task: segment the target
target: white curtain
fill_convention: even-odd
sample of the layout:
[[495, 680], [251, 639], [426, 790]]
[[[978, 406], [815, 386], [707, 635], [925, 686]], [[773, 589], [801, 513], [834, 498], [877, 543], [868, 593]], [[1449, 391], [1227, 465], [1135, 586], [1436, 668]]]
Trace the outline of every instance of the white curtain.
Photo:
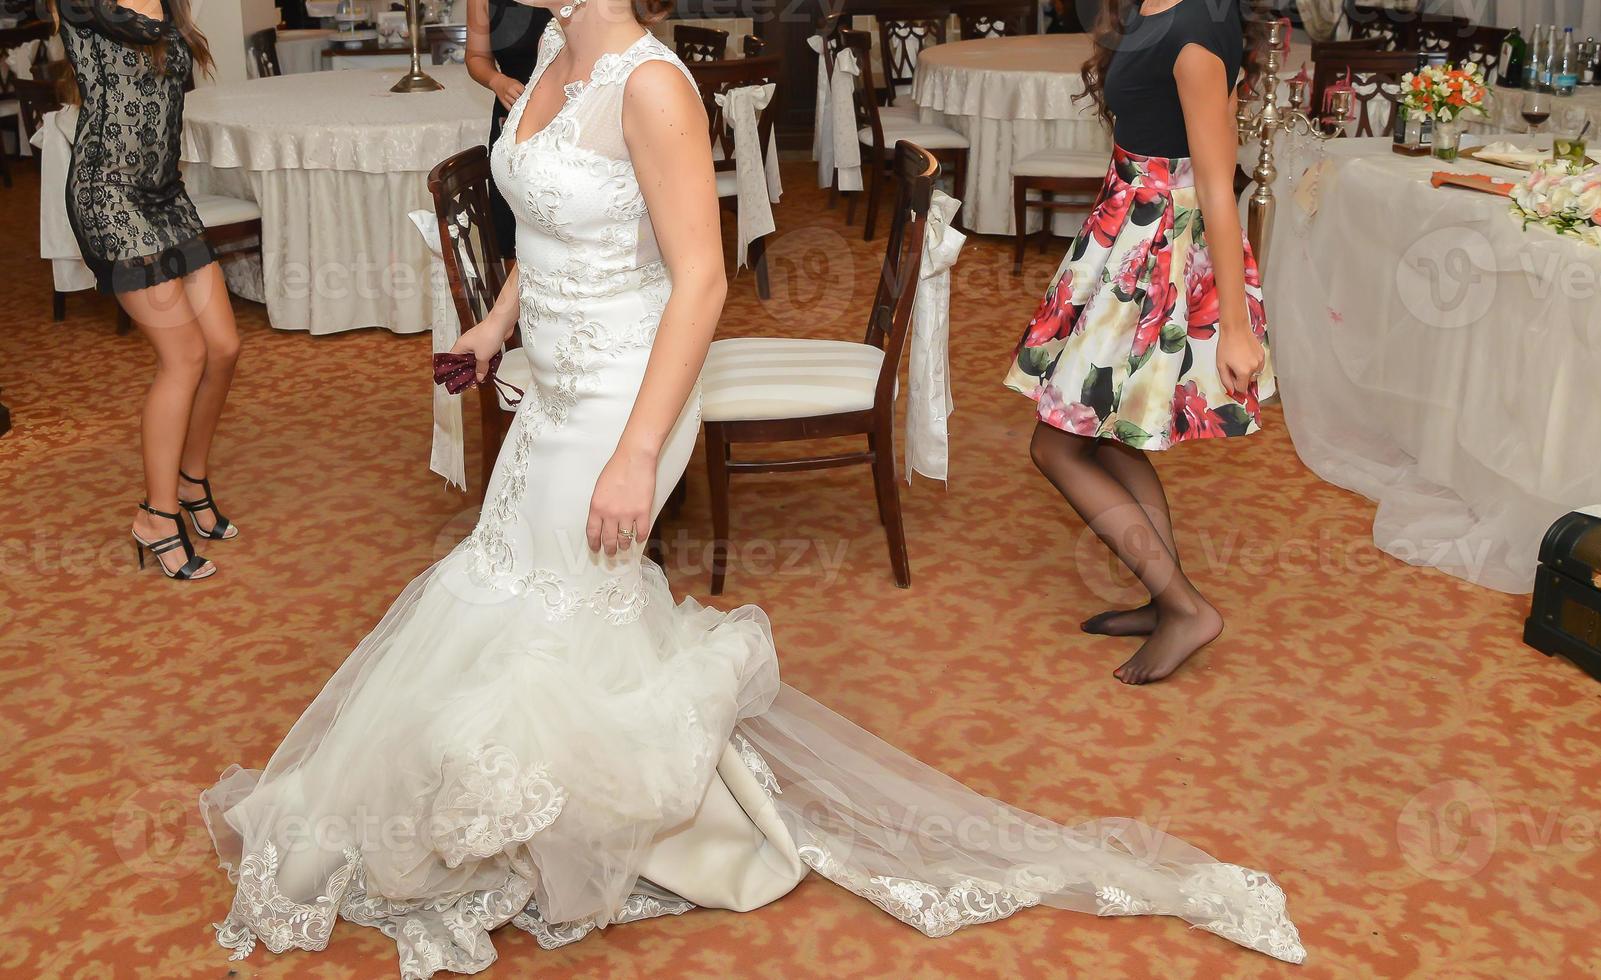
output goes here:
[[1342, 0], [1297, 0], [1296, 5], [1306, 30], [1314, 41], [1325, 41], [1333, 39], [1342, 14]]
[[1538, 24], [1556, 24], [1558, 28], [1573, 27], [1581, 39], [1590, 35], [1601, 36], [1601, 4], [1593, 0], [1430, 0], [1426, 6], [1430, 13], [1466, 17], [1476, 24], [1519, 28], [1526, 36]]

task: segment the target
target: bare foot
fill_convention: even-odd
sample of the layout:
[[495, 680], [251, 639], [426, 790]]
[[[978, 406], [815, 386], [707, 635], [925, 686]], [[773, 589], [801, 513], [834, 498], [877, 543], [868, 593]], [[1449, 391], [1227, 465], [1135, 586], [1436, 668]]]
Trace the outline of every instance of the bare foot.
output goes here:
[[1127, 685], [1140, 685], [1159, 681], [1169, 676], [1191, 656], [1222, 633], [1223, 619], [1214, 607], [1204, 603], [1192, 614], [1167, 613], [1162, 615], [1150, 637], [1134, 656], [1114, 672], [1115, 677]]
[[[137, 513], [131, 529], [138, 540], [155, 544], [178, 534], [178, 527], [173, 520], [152, 515], [141, 510]], [[169, 573], [177, 573], [189, 559], [180, 545], [156, 558]], [[209, 560], [191, 577], [195, 580], [206, 578], [216, 573], [217, 569]]]
[[1152, 602], [1134, 609], [1107, 611], [1092, 617], [1081, 624], [1081, 631], [1091, 634], [1110, 636], [1148, 636], [1156, 629], [1158, 618], [1156, 605]]

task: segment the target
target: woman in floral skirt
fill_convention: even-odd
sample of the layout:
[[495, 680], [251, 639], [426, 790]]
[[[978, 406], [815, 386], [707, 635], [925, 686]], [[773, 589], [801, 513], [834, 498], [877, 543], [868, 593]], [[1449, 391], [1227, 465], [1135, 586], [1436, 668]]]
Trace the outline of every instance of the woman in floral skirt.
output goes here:
[[1083, 68], [1086, 92], [1112, 127], [1116, 146], [1103, 191], [1020, 343], [1005, 385], [1036, 400], [1039, 421], [1030, 446], [1035, 464], [1150, 592], [1151, 602], [1137, 609], [1104, 612], [1081, 624], [1087, 633], [1147, 637], [1138, 652], [1114, 673], [1126, 685], [1160, 681], [1222, 632], [1223, 619], [1181, 570], [1163, 485], [1146, 454], [1189, 440], [1246, 435], [1259, 429], [1259, 401], [1274, 392], [1259, 274], [1240, 227], [1233, 184], [1237, 151], [1234, 93], [1237, 81], [1250, 81], [1255, 23], [1241, 14], [1242, 0], [1106, 0], [1095, 33], [1095, 52]]

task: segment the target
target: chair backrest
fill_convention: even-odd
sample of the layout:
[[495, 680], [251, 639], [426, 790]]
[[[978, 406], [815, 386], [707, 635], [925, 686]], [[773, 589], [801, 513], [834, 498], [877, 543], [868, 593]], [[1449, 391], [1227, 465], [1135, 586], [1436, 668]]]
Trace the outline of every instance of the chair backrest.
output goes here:
[[426, 27], [425, 36], [433, 65], [464, 64], [467, 55], [468, 35], [468, 27], [464, 23], [450, 25], [433, 25]]
[[926, 150], [908, 141], [897, 143], [893, 164], [893, 176], [896, 187], [893, 215], [882, 270], [869, 317], [865, 343], [881, 348], [885, 353], [875, 393], [875, 406], [893, 405], [900, 361], [906, 346], [919, 283], [929, 214], [935, 182], [940, 172], [938, 161]]
[[1415, 17], [1403, 24], [1400, 48], [1444, 55], [1455, 61], [1460, 52], [1463, 39], [1472, 31], [1472, 25], [1467, 18], [1445, 16], [1426, 15]]
[[[1373, 51], [1325, 56], [1315, 63], [1313, 78], [1312, 110], [1321, 113], [1324, 95], [1329, 86], [1342, 79], [1349, 73], [1357, 104], [1358, 116], [1354, 136], [1379, 136], [1393, 134], [1396, 117], [1395, 106], [1401, 92], [1401, 76], [1416, 70], [1419, 53], [1412, 51]], [[1381, 119], [1388, 104], [1388, 118]]]
[[[492, 178], [488, 148], [480, 144], [449, 158], [432, 170], [428, 183], [438, 221], [442, 254], [457, 315], [464, 331], [482, 321], [492, 309], [508, 278], [491, 211], [490, 183]], [[508, 346], [518, 345], [515, 333]]]
[[680, 60], [688, 64], [711, 61], [720, 61], [728, 59], [729, 32], [719, 29], [690, 25], [674, 25], [675, 51]]
[[38, 132], [43, 125], [43, 116], [63, 108], [60, 78], [64, 77], [65, 62], [55, 62], [48, 64], [31, 79], [14, 79], [12, 83], [13, 91], [18, 101], [19, 113], [25, 128], [30, 133]]
[[275, 77], [282, 74], [276, 46], [276, 29], [265, 29], [249, 35], [246, 42], [247, 64], [256, 78]]
[[716, 96], [730, 90], [748, 86], [775, 85], [775, 94], [757, 121], [761, 144], [764, 149], [771, 145], [781, 102], [782, 86], [782, 57], [775, 54], [737, 59], [689, 62], [687, 66], [697, 85], [710, 122], [710, 137], [714, 148], [722, 151], [715, 165], [717, 170], [735, 170], [733, 135], [725, 119], [723, 108], [717, 104]]
[[1344, 12], [1353, 39], [1374, 39], [1381, 43], [1383, 50], [1390, 51], [1398, 50], [1402, 45], [1403, 28], [1413, 17], [1412, 12], [1396, 10], [1388, 7], [1347, 1]]
[[880, 39], [880, 51], [883, 68], [883, 81], [887, 89], [887, 104], [894, 106], [897, 88], [912, 84], [921, 53], [926, 48], [946, 42], [951, 10], [947, 4], [894, 4], [880, 7], [876, 12]]
[[747, 58], [754, 58], [763, 56], [767, 52], [768, 43], [765, 39], [754, 34], [749, 34], [744, 37], [742, 45], [742, 55]]
[[961, 3], [955, 8], [963, 40], [1017, 36], [1033, 33], [1037, 22], [1035, 5], [1029, 2], [1010, 2]]
[[850, 29], [842, 29], [837, 32], [836, 57], [839, 50], [849, 50], [854, 54], [860, 70], [855, 81], [854, 106], [857, 130], [866, 129], [871, 130], [876, 153], [875, 160], [881, 159], [886, 148], [879, 108], [878, 90], [871, 59], [872, 37], [867, 32]]
[[1467, 32], [1458, 39], [1458, 46], [1452, 57], [1452, 61], [1474, 63], [1483, 67], [1487, 79], [1494, 83], [1496, 73], [1499, 68], [1503, 45], [1510, 32], [1509, 28], [1482, 26], [1471, 26]]

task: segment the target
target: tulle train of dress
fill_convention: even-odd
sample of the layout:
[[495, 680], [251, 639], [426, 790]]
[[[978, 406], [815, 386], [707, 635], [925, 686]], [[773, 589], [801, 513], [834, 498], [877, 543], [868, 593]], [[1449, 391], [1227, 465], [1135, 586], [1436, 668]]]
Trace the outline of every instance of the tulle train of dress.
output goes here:
[[[553, 25], [543, 41], [539, 66], [493, 151], [494, 175], [517, 216], [522, 320], [532, 384], [510, 427], [474, 534], [409, 586], [299, 719], [261, 772], [232, 768], [200, 798], [203, 814], [236, 891], [218, 937], [235, 955], [326, 947], [339, 919], [380, 929], [398, 944], [402, 978], [481, 971], [496, 959], [489, 933], [509, 923], [555, 948], [605, 926], [706, 907], [751, 911], [781, 897], [813, 870], [933, 937], [1039, 904], [1103, 915], [1172, 914], [1250, 948], [1298, 963], [1304, 955], [1280, 889], [1267, 875], [1216, 861], [1185, 843], [1131, 820], [1107, 819], [1069, 829], [978, 795], [780, 683], [771, 625], [754, 606], [725, 613], [673, 598], [662, 572], [631, 550], [612, 558], [590, 552], [584, 537], [590, 496], [628, 421], [672, 287], [621, 133], [622, 90], [640, 65], [678, 60], [648, 34], [625, 53], [602, 57], [590, 82], [572, 85], [554, 122], [522, 143], [515, 141], [525, 101], [563, 40]], [[658, 457], [656, 510], [685, 470], [697, 439], [699, 392], [694, 393]]]

